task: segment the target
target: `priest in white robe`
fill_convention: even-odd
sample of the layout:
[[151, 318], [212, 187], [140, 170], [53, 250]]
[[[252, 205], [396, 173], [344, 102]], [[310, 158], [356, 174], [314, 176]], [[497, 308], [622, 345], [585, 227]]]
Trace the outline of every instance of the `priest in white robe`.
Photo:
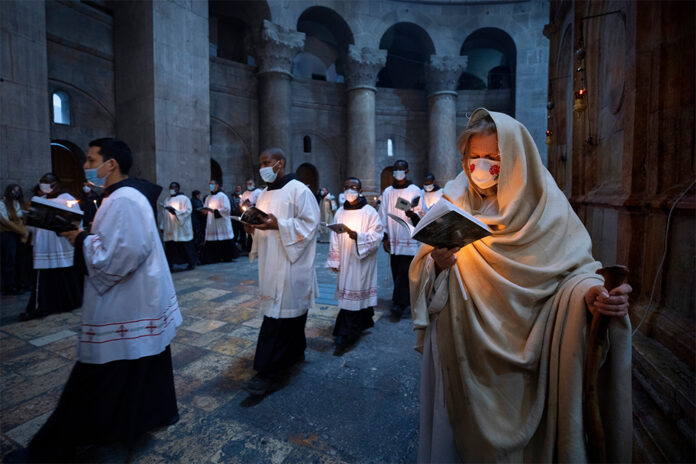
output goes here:
[[[263, 190], [257, 187], [253, 179], [247, 179], [245, 184], [246, 190], [242, 194], [242, 210], [244, 210], [250, 206], [255, 206], [259, 197]], [[251, 235], [247, 234], [245, 230], [241, 227], [241, 234], [243, 234], [242, 240], [240, 242], [244, 250], [248, 253], [251, 249], [252, 243], [252, 239]]]
[[441, 187], [435, 183], [435, 176], [431, 173], [427, 173], [424, 178], [423, 191], [424, 208], [426, 212], [442, 197], [443, 191]]
[[74, 244], [76, 262], [86, 274], [81, 326], [77, 354], [78, 358], [55, 410], [29, 444], [27, 461], [32, 462], [73, 462], [78, 447], [120, 441], [132, 446], [139, 435], [152, 428], [170, 424], [179, 420], [174, 388], [170, 344], [182, 320], [174, 287], [158, 232], [152, 207], [145, 195], [135, 188], [142, 186], [145, 181], [134, 181], [127, 176], [132, 163], [132, 153], [125, 143], [116, 139], [108, 138], [92, 141], [84, 167], [87, 179], [104, 188], [107, 195], [96, 214], [90, 234], [82, 229], [61, 234]]
[[[75, 269], [73, 261], [74, 251], [68, 240], [57, 235], [52, 231], [32, 227], [33, 247], [33, 283], [30, 297], [25, 312], [19, 315], [20, 321], [43, 317], [49, 314], [68, 311], [78, 308], [82, 305], [83, 281], [81, 274]], [[41, 177], [39, 187], [43, 198], [70, 208], [76, 211], [80, 211], [79, 202], [62, 187], [58, 178], [50, 172]]]
[[344, 194], [346, 201], [336, 212], [333, 223], [344, 226], [332, 232], [326, 266], [338, 274], [335, 298], [338, 302], [339, 309], [333, 333], [336, 347], [333, 355], [340, 356], [357, 341], [363, 331], [373, 326], [374, 307], [377, 303], [377, 252], [383, 236], [383, 227], [377, 212], [362, 195], [361, 181], [357, 178], [351, 177], [344, 182]]
[[191, 202], [187, 196], [180, 192], [180, 186], [178, 182], [172, 182], [169, 187], [169, 196], [164, 200], [163, 209], [160, 215], [160, 228], [163, 233], [164, 248], [170, 272], [175, 264], [187, 264], [187, 270], [195, 269], [196, 259], [195, 246], [193, 242], [192, 211]]
[[213, 179], [209, 183], [210, 193], [205, 199], [203, 211], [207, 214], [206, 221], [205, 241], [202, 252], [202, 263], [207, 264], [221, 262], [229, 262], [238, 256], [238, 251], [234, 241], [234, 234], [230, 217], [231, 215], [231, 204], [226, 194], [221, 190], [218, 182]]
[[280, 148], [269, 148], [260, 154], [260, 175], [267, 183], [267, 187], [258, 198], [256, 207], [268, 214], [268, 218], [261, 225], [247, 226], [247, 233], [253, 234], [253, 246], [249, 256], [251, 261], [258, 257], [259, 274], [260, 310], [265, 313], [257, 344], [254, 365], [257, 374], [244, 387], [250, 394], [261, 395], [273, 391], [281, 387], [290, 367], [303, 360], [306, 343], [304, 331], [309, 309], [313, 306], [318, 290], [314, 263], [319, 215], [319, 209], [314, 195], [304, 184], [296, 180], [294, 174], [285, 174], [285, 156]]
[[[391, 312], [391, 321], [398, 321], [410, 304], [408, 277], [408, 270], [413, 257], [418, 251], [420, 243], [412, 239], [409, 230], [398, 222], [388, 216], [390, 214], [397, 216], [409, 224], [415, 226], [423, 213], [423, 201], [421, 189], [412, 183], [407, 177], [409, 170], [407, 161], [397, 160], [393, 167], [394, 182], [382, 192], [379, 212], [381, 221], [385, 228], [384, 243], [384, 250], [390, 254], [390, 264], [394, 287], [393, 292]], [[398, 198], [402, 198], [411, 203], [418, 197], [418, 204], [406, 211], [396, 207]]]
[[524, 126], [506, 114], [477, 109], [458, 141], [464, 171], [445, 187], [444, 197], [487, 224], [494, 233], [460, 249], [435, 249], [425, 244], [413, 261], [410, 272], [414, 326], [418, 335], [417, 349], [423, 353], [421, 376], [419, 462], [588, 462], [582, 410], [582, 386], [589, 319], [601, 315], [609, 319], [608, 344], [599, 378], [601, 420], [606, 436], [607, 462], [631, 462], [632, 434], [631, 377], [631, 335], [628, 308], [629, 284], [604, 289], [604, 279], [595, 273], [602, 265], [593, 258], [591, 238], [549, 172], [543, 165], [533, 139]]

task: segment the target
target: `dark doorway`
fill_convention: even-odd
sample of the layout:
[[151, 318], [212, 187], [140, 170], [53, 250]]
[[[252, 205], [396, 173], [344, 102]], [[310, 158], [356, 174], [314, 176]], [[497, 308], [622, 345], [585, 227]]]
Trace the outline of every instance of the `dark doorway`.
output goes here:
[[380, 180], [380, 193], [384, 191], [388, 187], [392, 185], [393, 181], [393, 166], [385, 167], [381, 173]]
[[296, 171], [297, 179], [301, 182], [309, 186], [311, 191], [316, 194], [319, 188], [319, 175], [318, 171], [316, 167], [310, 163], [303, 163], [298, 167]]
[[75, 198], [81, 198], [82, 194], [82, 187], [85, 180], [83, 165], [86, 159], [84, 152], [78, 146], [71, 142], [63, 140], [55, 140], [50, 143], [51, 150], [52, 171], [60, 180], [65, 189]]
[[221, 168], [218, 162], [211, 158], [211, 175], [210, 179], [213, 180], [217, 181], [218, 185], [223, 185], [223, 177]]

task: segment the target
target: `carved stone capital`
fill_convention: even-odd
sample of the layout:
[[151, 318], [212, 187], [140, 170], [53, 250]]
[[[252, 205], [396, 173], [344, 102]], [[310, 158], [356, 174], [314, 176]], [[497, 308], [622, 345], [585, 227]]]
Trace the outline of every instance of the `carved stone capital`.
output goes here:
[[305, 38], [305, 33], [299, 32], [281, 27], [267, 20], [264, 20], [261, 32], [261, 38], [259, 50], [259, 73], [276, 72], [284, 73], [290, 75], [292, 70], [293, 59], [299, 52], [303, 50]]
[[364, 48], [359, 48], [352, 44], [349, 46], [345, 69], [345, 79], [347, 91], [357, 88], [367, 88], [376, 90], [375, 87], [378, 73], [386, 64], [387, 50]]
[[456, 92], [457, 83], [462, 73], [466, 70], [468, 57], [464, 56], [449, 56], [431, 55], [427, 67], [427, 83], [426, 83], [428, 95], [431, 95], [445, 92], [450, 93]]

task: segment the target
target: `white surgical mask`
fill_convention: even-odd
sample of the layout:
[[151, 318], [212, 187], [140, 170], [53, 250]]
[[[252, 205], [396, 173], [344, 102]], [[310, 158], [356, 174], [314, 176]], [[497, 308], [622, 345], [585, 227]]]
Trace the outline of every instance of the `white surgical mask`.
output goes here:
[[352, 189], [348, 189], [344, 191], [345, 200], [346, 199], [350, 204], [358, 199], [359, 194], [356, 190]]
[[254, 184], [249, 184], [248, 186], [247, 184], [247, 189], [251, 191], [252, 190], [254, 190]]
[[215, 185], [213, 184], [209, 184], [209, 188], [211, 192], [215, 190]]
[[424, 190], [428, 192], [429, 192], [433, 191], [434, 187], [434, 184], [429, 184], [431, 185], [424, 185]]
[[170, 196], [175, 196], [177, 192], [175, 191], [177, 190], [171, 189], [169, 190]]
[[272, 166], [261, 168], [260, 168], [259, 172], [262, 179], [267, 183], [272, 183], [276, 180], [277, 174], [273, 169], [278, 163], [278, 161]]
[[83, 191], [86, 193], [90, 193], [91, 189], [89, 186], [83, 186]]
[[402, 170], [397, 170], [393, 171], [393, 177], [398, 181], [400, 181], [406, 178], [406, 172]]
[[53, 184], [41, 183], [39, 184], [40, 188], [40, 189], [43, 193], [48, 194], [53, 190], [52, 185]]
[[483, 158], [479, 158], [475, 159], [469, 159], [469, 165], [470, 175], [472, 180], [479, 188], [486, 189], [490, 188], [496, 185], [498, 182], [500, 170], [500, 161], [494, 161]]

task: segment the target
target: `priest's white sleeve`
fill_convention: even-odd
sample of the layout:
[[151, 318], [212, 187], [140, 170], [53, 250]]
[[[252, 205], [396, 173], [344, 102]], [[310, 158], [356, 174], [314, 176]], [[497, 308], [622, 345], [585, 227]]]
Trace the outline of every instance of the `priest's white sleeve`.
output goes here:
[[186, 197], [184, 202], [179, 205], [184, 207], [176, 210], [176, 216], [178, 224], [181, 225], [185, 224], [185, 223], [192, 214], [192, 206], [190, 200]]
[[379, 247], [384, 235], [384, 230], [379, 215], [372, 213], [369, 218], [367, 230], [364, 232], [358, 232], [357, 237], [357, 253], [359, 258], [362, 259], [366, 257]]
[[319, 221], [319, 208], [316, 199], [311, 193], [309, 189], [301, 189], [295, 199], [294, 206], [294, 217], [282, 219], [278, 218], [278, 225], [280, 237], [288, 258], [291, 263], [296, 262], [302, 254], [307, 246], [315, 239]]
[[[331, 230], [330, 237], [330, 245], [326, 265], [327, 268], [340, 269], [340, 240], [339, 235]], [[338, 214], [334, 219], [333, 223], [337, 223]]]
[[230, 217], [231, 205], [229, 199], [226, 194], [222, 194], [221, 196], [223, 200], [223, 203], [221, 208], [219, 204], [218, 206], [218, 212], [224, 217], [228, 218]]
[[98, 293], [102, 295], [139, 267], [149, 255], [154, 245], [147, 236], [145, 229], [138, 221], [140, 215], [132, 213], [135, 207], [128, 198], [117, 198], [110, 203], [109, 208], [103, 210], [100, 222], [105, 225], [110, 224], [108, 235], [104, 234], [88, 235], [84, 241], [83, 246], [84, 257], [90, 281], [95, 287]]

